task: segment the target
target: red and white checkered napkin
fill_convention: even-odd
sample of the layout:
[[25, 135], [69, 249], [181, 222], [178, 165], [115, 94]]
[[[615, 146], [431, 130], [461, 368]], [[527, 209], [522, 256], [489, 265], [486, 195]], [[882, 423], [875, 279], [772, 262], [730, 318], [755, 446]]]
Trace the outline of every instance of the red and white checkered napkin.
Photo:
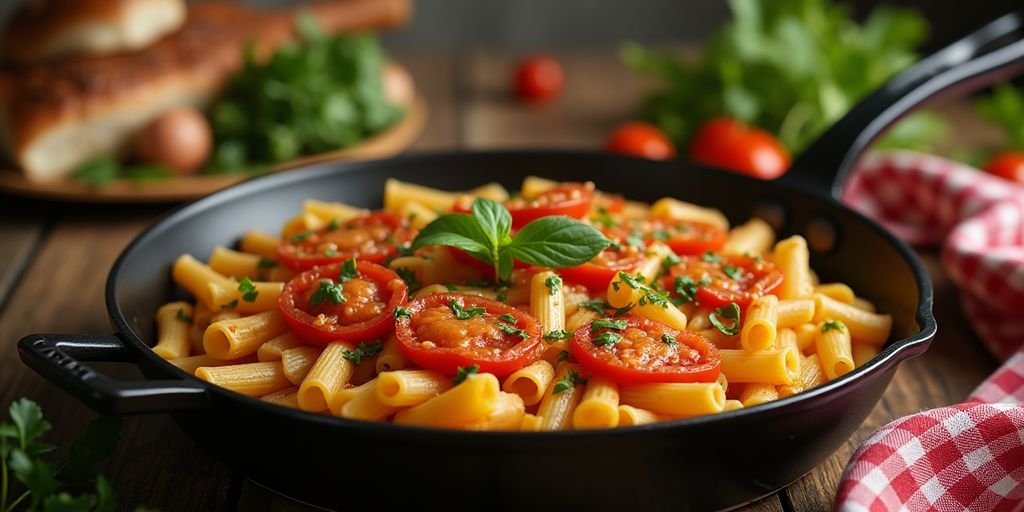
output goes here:
[[943, 510], [1024, 510], [1024, 188], [958, 163], [914, 152], [897, 152], [868, 156], [861, 162], [845, 192], [843, 201], [877, 220], [905, 240], [916, 245], [942, 245], [942, 261], [946, 271], [958, 286], [964, 313], [983, 341], [1005, 363], [973, 392], [966, 403], [925, 411], [895, 420], [870, 435], [851, 458], [840, 483], [835, 507], [838, 511]]

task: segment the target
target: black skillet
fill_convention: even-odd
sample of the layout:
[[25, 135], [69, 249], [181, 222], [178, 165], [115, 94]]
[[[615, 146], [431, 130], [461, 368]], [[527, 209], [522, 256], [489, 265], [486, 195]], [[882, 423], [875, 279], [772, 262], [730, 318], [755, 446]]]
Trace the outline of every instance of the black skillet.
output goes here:
[[[881, 396], [900, 362], [925, 351], [935, 333], [930, 282], [914, 252], [881, 227], [837, 202], [838, 191], [854, 159], [882, 129], [923, 100], [956, 87], [993, 81], [1024, 65], [1024, 14], [1016, 13], [999, 19], [900, 74], [850, 112], [798, 159], [784, 179], [768, 183], [683, 162], [662, 163], [608, 155], [554, 152], [451, 153], [344, 164], [324, 164], [250, 181], [185, 206], [140, 235], [121, 255], [110, 273], [105, 294], [115, 335], [31, 335], [18, 342], [23, 360], [38, 372], [98, 411], [115, 414], [169, 413], [196, 442], [252, 480], [301, 501], [340, 510], [356, 504], [439, 506], [444, 510], [591, 507], [597, 510], [632, 509], [706, 510], [733, 507], [774, 492], [806, 474], [849, 438]], [[824, 281], [844, 281], [894, 317], [893, 339], [877, 357], [848, 375], [806, 392], [764, 405], [718, 415], [614, 430], [533, 433], [430, 430], [347, 420], [278, 407], [212, 386], [184, 373], [149, 351], [155, 309], [178, 294], [169, 279], [169, 266], [180, 253], [206, 256], [215, 245], [229, 243], [251, 227], [275, 230], [309, 197], [371, 207], [379, 206], [386, 177], [459, 191], [494, 179], [514, 189], [527, 174], [572, 181], [594, 180], [600, 188], [645, 201], [668, 195], [721, 209], [735, 223], [759, 214], [775, 222], [783, 235], [817, 233], [812, 236], [812, 264]], [[137, 364], [149, 382], [119, 382], [94, 373], [79, 361], [127, 361]]]

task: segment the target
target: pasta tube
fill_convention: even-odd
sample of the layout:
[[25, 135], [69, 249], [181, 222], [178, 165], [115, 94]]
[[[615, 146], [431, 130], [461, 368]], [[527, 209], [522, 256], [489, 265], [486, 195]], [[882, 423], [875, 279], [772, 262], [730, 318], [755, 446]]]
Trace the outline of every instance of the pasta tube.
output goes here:
[[752, 351], [769, 349], [774, 346], [777, 334], [778, 298], [773, 295], [764, 295], [753, 300], [747, 310], [740, 335], [740, 344], [744, 349]]
[[817, 354], [820, 358], [822, 369], [827, 379], [832, 380], [852, 371], [854, 367], [850, 333], [847, 327], [841, 322], [831, 320], [827, 320], [819, 324], [815, 340]]
[[400, 370], [383, 372], [378, 375], [376, 388], [377, 400], [382, 404], [393, 407], [405, 407], [418, 405], [452, 388], [451, 379], [437, 372], [429, 370]]
[[256, 397], [266, 395], [287, 388], [292, 385], [285, 375], [281, 362], [274, 361], [211, 367], [198, 367], [195, 373], [196, 377], [215, 385], [246, 395]]
[[805, 239], [798, 234], [777, 243], [774, 250], [776, 266], [785, 274], [783, 281], [776, 291], [780, 299], [794, 299], [810, 297], [813, 292], [813, 287], [809, 263], [809, 251]]
[[573, 428], [581, 429], [588, 428], [612, 428], [617, 426], [619, 422], [619, 397], [618, 386], [613, 382], [598, 376], [593, 376], [588, 381], [580, 402], [575, 409], [572, 422]]
[[331, 342], [323, 351], [300, 385], [298, 400], [300, 408], [307, 411], [318, 412], [326, 410], [336, 395], [350, 382], [354, 369], [354, 365], [344, 357], [345, 353], [354, 349], [350, 344], [343, 342]]
[[858, 342], [880, 346], [888, 340], [892, 327], [892, 315], [883, 315], [870, 312], [849, 304], [842, 303], [822, 294], [814, 294], [816, 308], [814, 322], [818, 323], [830, 319], [842, 322], [849, 331], [849, 337]]
[[445, 392], [419, 405], [402, 410], [395, 415], [394, 422], [400, 424], [450, 428], [466, 427], [493, 413], [498, 408], [499, 386], [497, 378], [490, 373], [470, 375], [464, 381]]
[[233, 359], [255, 353], [262, 344], [270, 339], [283, 334], [287, 331], [287, 324], [279, 311], [271, 310], [251, 316], [214, 322], [207, 329], [204, 335], [203, 343], [206, 353], [212, 357], [220, 359]]
[[545, 392], [554, 380], [555, 371], [552, 365], [546, 361], [540, 360], [514, 372], [506, 378], [502, 388], [505, 392], [518, 394], [526, 405], [534, 405], [540, 402]]
[[660, 383], [631, 385], [620, 388], [620, 401], [632, 406], [675, 417], [694, 416], [721, 412], [726, 399], [724, 389], [715, 381], [714, 383]]
[[189, 303], [180, 301], [166, 304], [159, 308], [156, 314], [157, 335], [157, 344], [152, 348], [156, 354], [165, 359], [179, 359], [189, 355], [191, 346], [189, 338], [189, 331], [192, 322], [193, 308]]

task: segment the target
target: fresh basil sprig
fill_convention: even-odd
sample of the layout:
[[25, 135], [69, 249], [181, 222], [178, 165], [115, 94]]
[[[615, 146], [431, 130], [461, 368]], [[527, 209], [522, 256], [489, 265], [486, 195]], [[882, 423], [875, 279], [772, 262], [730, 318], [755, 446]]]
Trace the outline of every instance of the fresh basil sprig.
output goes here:
[[532, 265], [554, 268], [562, 268], [580, 265], [591, 260], [611, 243], [604, 235], [591, 226], [566, 216], [550, 216], [537, 219], [527, 224], [513, 237], [511, 233], [511, 216], [508, 210], [498, 202], [478, 197], [472, 204], [471, 214], [456, 213], [443, 215], [422, 229], [412, 244], [413, 249], [431, 245], [441, 245], [455, 247], [486, 263], [492, 264], [500, 280], [507, 281], [511, 275], [514, 258]]

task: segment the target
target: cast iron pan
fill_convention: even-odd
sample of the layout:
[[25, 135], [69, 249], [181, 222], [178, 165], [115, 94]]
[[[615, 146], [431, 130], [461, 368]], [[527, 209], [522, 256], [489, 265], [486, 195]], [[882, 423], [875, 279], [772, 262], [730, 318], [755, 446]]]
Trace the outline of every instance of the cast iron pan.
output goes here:
[[[472, 507], [553, 509], [557, 508], [709, 510], [736, 506], [773, 492], [806, 474], [850, 437], [883, 393], [899, 362], [925, 351], [935, 332], [931, 287], [922, 265], [908, 247], [873, 222], [837, 202], [839, 186], [856, 156], [879, 131], [912, 107], [939, 92], [978, 81], [990, 82], [1024, 63], [1023, 14], [1005, 16], [902, 73], [861, 104], [801, 156], [783, 180], [764, 182], [683, 162], [662, 163], [602, 154], [550, 152], [451, 153], [344, 164], [324, 164], [249, 181], [184, 207], [141, 234], [121, 255], [108, 277], [106, 302], [116, 333], [110, 336], [32, 335], [19, 341], [21, 356], [28, 365], [96, 410], [112, 414], [169, 413], [197, 443], [252, 480], [296, 499], [325, 507], [344, 509], [356, 504], [439, 506], [449, 511]], [[445, 189], [462, 190], [494, 179], [513, 189], [530, 174], [561, 180], [593, 180], [602, 189], [649, 201], [668, 195], [722, 209], [733, 223], [761, 214], [777, 225], [783, 236], [812, 232], [812, 264], [824, 281], [844, 281], [894, 317], [893, 339], [876, 358], [846, 376], [809, 391], [768, 404], [712, 416], [621, 429], [541, 433], [445, 431], [352, 421], [279, 407], [209, 385], [177, 369], [150, 351], [156, 308], [178, 295], [169, 278], [169, 266], [182, 252], [205, 257], [216, 244], [230, 243], [251, 227], [274, 231], [310, 197], [378, 208], [385, 179], [391, 177]], [[138, 364], [148, 382], [118, 382], [95, 373], [79, 361], [126, 361]]]

